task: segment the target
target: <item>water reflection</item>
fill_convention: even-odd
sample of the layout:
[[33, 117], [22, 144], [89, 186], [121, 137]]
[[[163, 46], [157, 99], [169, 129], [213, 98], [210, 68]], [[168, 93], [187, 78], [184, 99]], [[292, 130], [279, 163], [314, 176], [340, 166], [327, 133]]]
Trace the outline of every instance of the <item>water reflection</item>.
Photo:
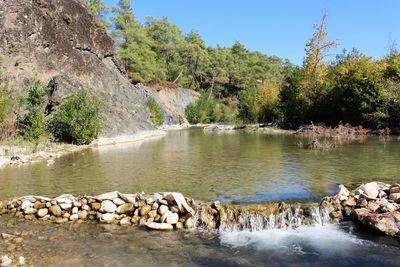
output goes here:
[[84, 194], [95, 194], [106, 191], [116, 190], [133, 192], [178, 191], [195, 198], [204, 200], [215, 199], [255, 202], [260, 201], [293, 199], [300, 200], [316, 199], [333, 191], [338, 183], [355, 184], [378, 179], [389, 182], [398, 181], [400, 150], [400, 143], [396, 138], [391, 140], [381, 140], [377, 138], [369, 138], [361, 144], [357, 142], [348, 143], [330, 151], [314, 151], [298, 148], [299, 137], [270, 135], [255, 133], [239, 133], [227, 135], [205, 134], [200, 130], [172, 131], [165, 137], [136, 143], [102, 147], [63, 157], [50, 167], [43, 163], [17, 168], [7, 168], [0, 171], [0, 198], [26, 194], [39, 194], [52, 196], [63, 193]]

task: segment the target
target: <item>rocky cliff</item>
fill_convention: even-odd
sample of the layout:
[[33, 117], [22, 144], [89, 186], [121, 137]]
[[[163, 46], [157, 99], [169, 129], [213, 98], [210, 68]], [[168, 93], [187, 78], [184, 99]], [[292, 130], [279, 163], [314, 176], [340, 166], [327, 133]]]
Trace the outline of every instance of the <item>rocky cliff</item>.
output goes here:
[[120, 135], [131, 135], [141, 131], [154, 129], [146, 104], [146, 94], [143, 88], [131, 85], [126, 76], [123, 68], [116, 58], [112, 40], [102, 28], [97, 26], [93, 18], [79, 0], [0, 0], [0, 55], [3, 59], [3, 67], [4, 75], [14, 92], [23, 89], [30, 80], [37, 79], [51, 84], [51, 100], [58, 102], [64, 97], [77, 89], [84, 88], [103, 99], [106, 124], [100, 137], [112, 137]]

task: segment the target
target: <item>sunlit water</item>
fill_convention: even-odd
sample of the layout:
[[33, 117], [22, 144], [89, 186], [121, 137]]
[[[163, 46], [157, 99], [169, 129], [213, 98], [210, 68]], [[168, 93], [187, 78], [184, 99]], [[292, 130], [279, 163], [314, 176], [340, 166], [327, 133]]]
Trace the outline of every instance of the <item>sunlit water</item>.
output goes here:
[[[340, 182], [348, 185], [377, 180], [390, 182], [399, 181], [400, 167], [400, 142], [395, 138], [389, 141], [377, 138], [369, 138], [362, 144], [358, 142], [347, 143], [328, 151], [312, 151], [299, 148], [298, 143], [306, 140], [291, 136], [275, 136], [256, 133], [239, 133], [227, 135], [205, 134], [200, 130], [168, 132], [168, 136], [138, 143], [96, 148], [61, 158], [49, 167], [42, 163], [15, 168], [7, 168], [0, 171], [0, 198], [31, 194], [54, 196], [62, 193], [83, 194], [94, 194], [115, 190], [126, 192], [136, 192], [179, 191], [195, 199], [208, 200], [215, 199], [232, 202], [261, 202], [286, 200], [311, 201], [333, 192]], [[292, 229], [267, 229], [255, 231], [224, 231], [217, 233], [178, 231], [161, 233], [133, 227], [105, 226], [91, 223], [73, 226], [26, 222], [3, 215], [0, 219], [0, 233], [20, 233], [26, 230], [35, 230], [25, 235], [22, 247], [15, 253], [24, 255], [38, 266], [262, 266], [400, 266], [400, 245], [398, 240], [369, 233], [351, 224], [303, 226]], [[0, 241], [0, 252], [6, 253], [8, 245]]]
[[382, 140], [376, 137], [369, 138], [362, 144], [355, 142], [343, 145], [329, 151], [315, 151], [299, 148], [298, 143], [303, 140], [298, 137], [278, 135], [271, 135], [252, 133], [239, 133], [227, 135], [204, 134], [202, 130], [170, 131], [166, 137], [136, 143], [102, 147], [63, 157], [50, 166], [46, 166], [46, 162], [14, 168], [0, 169], [0, 198], [12, 197], [17, 195], [34, 194], [53, 196], [64, 193], [83, 194], [95, 194], [107, 191], [116, 190], [127, 192], [136, 192], [179, 191], [188, 196], [203, 200], [219, 199], [226, 201], [257, 202], [293, 199], [302, 200], [318, 199], [322, 196], [333, 192], [339, 183], [354, 184], [376, 180], [392, 182], [400, 178], [400, 141], [395, 137], [392, 141]]

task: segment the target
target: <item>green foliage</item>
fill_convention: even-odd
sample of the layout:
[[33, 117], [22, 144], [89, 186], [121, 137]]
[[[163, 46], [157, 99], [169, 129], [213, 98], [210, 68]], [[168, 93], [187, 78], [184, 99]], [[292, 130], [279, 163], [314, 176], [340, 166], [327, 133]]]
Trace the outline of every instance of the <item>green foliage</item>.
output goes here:
[[1, 140], [4, 135], [3, 133], [7, 130], [6, 128], [10, 119], [10, 114], [13, 103], [8, 94], [8, 88], [7, 83], [3, 82], [0, 79], [0, 138]]
[[102, 104], [99, 99], [91, 97], [86, 90], [80, 90], [66, 98], [56, 110], [50, 122], [50, 130], [51, 132], [57, 140], [80, 145], [90, 144], [98, 135], [101, 129], [103, 122], [103, 118], [101, 114], [101, 108]]
[[190, 104], [186, 107], [185, 114], [188, 121], [193, 124], [202, 123], [211, 123], [215, 122], [230, 123], [235, 122], [237, 113], [236, 108], [228, 106], [215, 100], [215, 98], [210, 96], [206, 94], [202, 94], [202, 96], [194, 103]]
[[46, 107], [48, 103], [48, 94], [49, 94], [47, 86], [42, 85], [40, 81], [35, 81], [29, 85], [27, 89], [27, 96], [21, 98], [21, 103], [26, 112], [22, 118], [20, 122], [20, 128], [22, 135], [25, 139], [38, 145], [41, 137], [42, 137], [46, 130]]
[[160, 107], [156, 101], [155, 102], [154, 98], [150, 98], [147, 102], [147, 106], [149, 109], [151, 114], [151, 118], [153, 123], [158, 126], [162, 125], [164, 122], [164, 115]]

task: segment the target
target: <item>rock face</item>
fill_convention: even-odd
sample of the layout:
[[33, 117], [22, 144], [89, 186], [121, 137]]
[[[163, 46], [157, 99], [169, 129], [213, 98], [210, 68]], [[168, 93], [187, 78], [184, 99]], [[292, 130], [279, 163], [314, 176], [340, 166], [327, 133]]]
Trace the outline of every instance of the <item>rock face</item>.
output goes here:
[[146, 104], [146, 94], [143, 88], [139, 86], [133, 86], [126, 77], [124, 69], [118, 61], [114, 52], [112, 39], [106, 34], [105, 30], [97, 26], [94, 20], [80, 1], [76, 0], [9, 0], [0, 2], [0, 55], [3, 59], [4, 76], [9, 82], [14, 92], [23, 89], [30, 80], [38, 79], [51, 85], [50, 98], [54, 105], [58, 104], [64, 97], [81, 88], [88, 89], [91, 94], [100, 97], [103, 101], [103, 108], [106, 119], [105, 125], [100, 137], [114, 137], [118, 135], [132, 135], [139, 131], [154, 129]]
[[158, 103], [162, 110], [164, 114], [165, 119], [164, 124], [170, 125], [181, 124], [184, 122], [182, 120], [185, 116], [185, 108], [191, 103], [195, 102], [199, 98], [200, 94], [192, 90], [170, 86], [165, 85], [163, 86], [155, 86], [141, 87], [145, 90], [147, 99], [152, 98]]

